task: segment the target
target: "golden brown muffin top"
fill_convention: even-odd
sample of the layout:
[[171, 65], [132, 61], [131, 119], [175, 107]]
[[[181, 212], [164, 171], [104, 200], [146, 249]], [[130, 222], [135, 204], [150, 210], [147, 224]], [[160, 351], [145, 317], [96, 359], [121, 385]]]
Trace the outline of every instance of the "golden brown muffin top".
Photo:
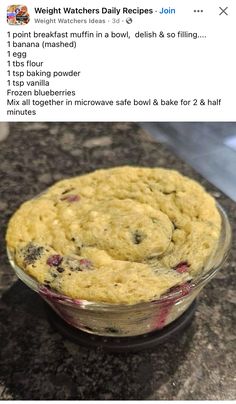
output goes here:
[[205, 191], [201, 185], [173, 170], [158, 168], [126, 167], [100, 170], [81, 176], [59, 181], [36, 198], [22, 204], [10, 220], [7, 235], [7, 244], [18, 266], [40, 283], [69, 297], [98, 302], [131, 304], [155, 299], [166, 293], [169, 289], [184, 283], [198, 276], [202, 271], [210, 257], [214, 254], [220, 236], [221, 220], [213, 198]]

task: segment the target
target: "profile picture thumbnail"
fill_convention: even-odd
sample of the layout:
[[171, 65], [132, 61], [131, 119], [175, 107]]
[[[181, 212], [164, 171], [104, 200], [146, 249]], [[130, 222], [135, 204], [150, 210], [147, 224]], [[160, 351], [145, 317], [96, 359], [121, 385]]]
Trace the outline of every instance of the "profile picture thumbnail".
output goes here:
[[23, 5], [9, 5], [7, 9], [7, 23], [10, 25], [24, 25], [28, 24], [29, 20], [30, 20], [30, 16], [28, 11], [27, 6]]

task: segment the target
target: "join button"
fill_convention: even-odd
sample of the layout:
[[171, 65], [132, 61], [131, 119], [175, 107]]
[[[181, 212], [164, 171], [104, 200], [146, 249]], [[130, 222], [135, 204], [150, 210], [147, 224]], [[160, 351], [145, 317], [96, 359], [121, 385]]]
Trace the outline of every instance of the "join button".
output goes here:
[[169, 8], [161, 8], [159, 12], [161, 14], [175, 14], [176, 12], [175, 8], [167, 7]]

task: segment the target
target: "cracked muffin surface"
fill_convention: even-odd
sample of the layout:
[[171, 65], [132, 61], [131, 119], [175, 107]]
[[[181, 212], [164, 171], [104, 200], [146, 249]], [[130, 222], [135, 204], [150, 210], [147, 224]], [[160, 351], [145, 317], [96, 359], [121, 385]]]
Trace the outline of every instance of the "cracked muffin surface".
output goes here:
[[10, 220], [6, 237], [8, 247], [17, 265], [41, 284], [72, 298], [81, 299], [98, 302], [131, 304], [153, 300], [168, 292], [170, 289], [189, 282], [200, 274], [217, 248], [221, 226], [221, 219], [214, 200], [201, 185], [173, 170], [155, 168], [127, 167], [98, 170], [89, 174], [59, 181], [37, 197], [22, 204]]

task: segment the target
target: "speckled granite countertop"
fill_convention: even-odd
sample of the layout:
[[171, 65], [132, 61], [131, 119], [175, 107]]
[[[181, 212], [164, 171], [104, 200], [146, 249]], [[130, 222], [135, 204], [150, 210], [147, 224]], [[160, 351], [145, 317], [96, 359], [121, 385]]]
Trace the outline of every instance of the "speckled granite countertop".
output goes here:
[[81, 174], [98, 168], [129, 164], [134, 165], [172, 167], [200, 181], [222, 204], [228, 212], [235, 231], [236, 215], [235, 204], [203, 179], [188, 166], [174, 156], [164, 147], [153, 140], [134, 124], [91, 124], [24, 123], [10, 125], [10, 132], [7, 137], [7, 130], [0, 138], [0, 232], [1, 238], [0, 251], [0, 399], [131, 399], [232, 399], [236, 398], [235, 383], [235, 373], [236, 365], [232, 355], [235, 351], [235, 278], [233, 274], [236, 264], [236, 250], [234, 245], [228, 262], [216, 277], [209, 283], [200, 296], [194, 321], [182, 335], [150, 351], [125, 355], [105, 353], [100, 350], [91, 350], [78, 346], [62, 337], [52, 329], [46, 318], [42, 301], [38, 296], [17, 280], [10, 267], [5, 254], [4, 236], [8, 219], [21, 202], [33, 196], [55, 181], [65, 177]]

